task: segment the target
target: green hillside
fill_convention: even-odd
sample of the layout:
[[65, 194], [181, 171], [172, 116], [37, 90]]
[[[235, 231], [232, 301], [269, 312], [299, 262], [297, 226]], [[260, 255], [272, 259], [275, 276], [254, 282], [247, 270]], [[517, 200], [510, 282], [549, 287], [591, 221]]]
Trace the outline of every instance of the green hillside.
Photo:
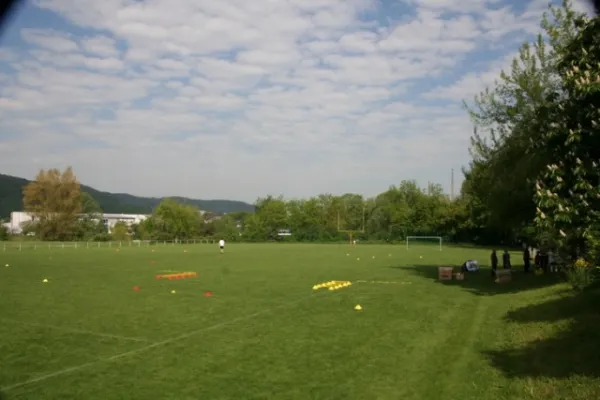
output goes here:
[[[99, 204], [102, 209], [105, 213], [123, 213], [150, 214], [163, 198], [154, 198], [140, 197], [126, 194], [102, 192], [87, 186], [82, 185], [82, 190], [90, 194]], [[11, 212], [23, 210], [22, 197], [22, 188], [30, 182], [26, 179], [0, 174], [0, 218], [8, 218]], [[251, 205], [242, 201], [220, 200], [201, 200], [178, 197], [172, 197], [181, 202], [199, 207], [199, 209], [216, 213], [225, 213], [245, 211], [246, 212], [253, 212], [255, 208]]]

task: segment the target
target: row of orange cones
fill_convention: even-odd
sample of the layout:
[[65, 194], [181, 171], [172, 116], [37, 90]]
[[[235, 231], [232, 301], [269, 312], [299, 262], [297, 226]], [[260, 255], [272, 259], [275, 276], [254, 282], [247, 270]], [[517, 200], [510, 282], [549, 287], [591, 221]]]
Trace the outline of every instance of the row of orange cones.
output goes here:
[[195, 272], [184, 272], [186, 273], [171, 274], [161, 275], [157, 275], [156, 274], [155, 279], [167, 279], [171, 280], [176, 279], [183, 279], [197, 277], [197, 273]]

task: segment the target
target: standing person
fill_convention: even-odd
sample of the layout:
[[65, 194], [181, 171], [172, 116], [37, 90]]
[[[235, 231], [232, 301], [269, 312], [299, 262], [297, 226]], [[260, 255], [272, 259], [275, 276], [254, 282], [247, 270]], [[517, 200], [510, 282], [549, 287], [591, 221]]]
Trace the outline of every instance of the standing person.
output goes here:
[[502, 255], [503, 263], [503, 268], [506, 269], [511, 269], [510, 256], [510, 255], [507, 250], [504, 250], [503, 257]]
[[496, 250], [493, 250], [491, 254], [491, 260], [492, 276], [493, 278], [496, 276], [496, 272], [498, 264], [498, 258], [496, 252]]
[[220, 241], [219, 239], [219, 243], [220, 253], [223, 254], [224, 252], [225, 242], [222, 238]]
[[544, 273], [548, 273], [548, 260], [549, 260], [547, 247], [543, 246], [540, 250], [539, 254], [540, 260], [540, 268], [542, 269]]
[[524, 270], [525, 273], [528, 273], [530, 269], [531, 257], [530, 253], [528, 248], [526, 247], [524, 250], [523, 254]]

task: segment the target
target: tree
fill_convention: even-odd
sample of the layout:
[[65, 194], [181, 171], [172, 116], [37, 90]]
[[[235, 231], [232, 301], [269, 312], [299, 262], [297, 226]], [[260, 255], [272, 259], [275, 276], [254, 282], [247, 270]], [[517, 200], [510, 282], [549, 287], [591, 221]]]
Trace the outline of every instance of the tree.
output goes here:
[[538, 206], [536, 220], [539, 227], [553, 233], [560, 247], [573, 257], [580, 256], [593, 263], [598, 263], [600, 254], [600, 172], [598, 166], [600, 159], [600, 59], [600, 17], [589, 21], [582, 17], [578, 21], [580, 30], [570, 44], [561, 48], [561, 57], [558, 68], [563, 84], [561, 90], [549, 95], [549, 104], [539, 108], [536, 120], [542, 133], [540, 141], [532, 143], [532, 152], [542, 148], [551, 150], [551, 158], [537, 180], [535, 198]]
[[473, 121], [480, 131], [475, 131], [472, 140], [471, 152], [474, 158], [471, 168], [472, 173], [464, 178], [470, 181], [470, 198], [482, 204], [487, 211], [488, 224], [492, 226], [504, 236], [515, 238], [524, 234], [530, 227], [535, 215], [534, 192], [534, 181], [546, 164], [551, 154], [543, 148], [538, 148], [536, 152], [529, 152], [530, 142], [540, 141], [540, 132], [535, 122], [537, 110], [546, 105], [550, 94], [560, 90], [561, 80], [557, 66], [560, 52], [573, 38], [577, 33], [576, 21], [583, 15], [574, 12], [571, 0], [563, 0], [563, 7], [550, 7], [550, 13], [545, 14], [541, 24], [546, 36], [539, 35], [534, 44], [525, 43], [521, 48], [518, 57], [514, 59], [511, 70], [507, 72], [503, 71], [495, 85], [478, 95], [471, 106], [466, 105]]
[[89, 240], [98, 241], [107, 239], [108, 233], [102, 219], [102, 211], [99, 205], [89, 193], [85, 192], [81, 192], [80, 198], [82, 215], [78, 218], [77, 225], [77, 232], [76, 237], [79, 239], [88, 241]]
[[3, 225], [3, 221], [0, 220], [0, 241], [4, 241], [8, 240], [9, 236], [9, 233], [7, 228]]
[[70, 166], [61, 173], [58, 169], [41, 170], [34, 181], [28, 184], [23, 191], [23, 200], [25, 211], [31, 214], [35, 222], [36, 232], [43, 240], [71, 240], [76, 234], [76, 226], [78, 217], [82, 210], [80, 185]]
[[153, 212], [152, 216], [141, 223], [140, 225], [144, 231], [148, 233], [153, 239], [160, 240], [171, 240], [176, 239], [183, 240], [198, 237], [203, 224], [202, 217], [199, 209], [194, 206], [182, 204], [172, 199], [164, 199], [156, 208]]
[[128, 226], [123, 222], [121, 221], [117, 221], [119, 222], [116, 222], [111, 231], [111, 235], [113, 240], [120, 241], [126, 241], [130, 239], [129, 230]]
[[264, 233], [260, 236], [265, 235], [270, 239], [277, 239], [277, 234], [279, 230], [288, 228], [288, 213], [286, 203], [282, 197], [275, 198], [271, 196], [267, 196], [266, 198], [259, 198], [256, 202], [256, 215], [261, 221], [260, 227], [263, 232]]

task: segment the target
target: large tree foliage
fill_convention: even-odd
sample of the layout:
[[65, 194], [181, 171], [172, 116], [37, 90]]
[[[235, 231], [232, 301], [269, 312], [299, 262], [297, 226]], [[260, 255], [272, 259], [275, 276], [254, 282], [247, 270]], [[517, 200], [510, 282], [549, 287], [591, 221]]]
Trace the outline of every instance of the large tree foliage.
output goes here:
[[33, 215], [35, 231], [41, 238], [49, 240], [70, 240], [76, 235], [77, 227], [77, 221], [82, 209], [80, 185], [70, 166], [62, 172], [56, 169], [41, 170], [34, 181], [28, 184], [23, 191], [23, 200], [25, 211]]
[[129, 228], [124, 222], [120, 221], [119, 221], [112, 227], [111, 232], [112, 240], [123, 241], [129, 240], [130, 236], [129, 235]]
[[560, 90], [549, 95], [549, 104], [539, 108], [536, 120], [542, 133], [539, 142], [532, 143], [532, 150], [550, 149], [550, 157], [545, 169], [537, 182], [535, 197], [538, 205], [536, 222], [543, 229], [550, 230], [561, 246], [573, 255], [578, 253], [594, 262], [599, 261], [597, 252], [600, 239], [600, 128], [600, 21], [597, 17], [589, 22], [582, 18], [578, 21], [582, 28], [568, 45], [561, 48], [558, 69], [563, 85]]
[[495, 85], [476, 96], [472, 104], [467, 107], [473, 121], [478, 128], [473, 134], [471, 150], [473, 158], [467, 178], [470, 199], [482, 206], [484, 225], [491, 227], [504, 237], [518, 238], [532, 234], [532, 221], [535, 216], [534, 189], [535, 180], [547, 163], [552, 154], [541, 146], [534, 152], [529, 151], [532, 143], [540, 141], [540, 131], [536, 119], [539, 109], [548, 105], [551, 94], [561, 91], [562, 83], [558, 68], [559, 55], [578, 33], [576, 21], [583, 16], [574, 11], [571, 1], [565, 0], [562, 7], [551, 7], [550, 12], [545, 14], [542, 23], [543, 32], [534, 43], [526, 43], [522, 46], [509, 71], [503, 71]]
[[203, 224], [202, 218], [199, 209], [194, 206], [183, 204], [171, 199], [165, 199], [158, 205], [149, 218], [142, 222], [137, 229], [145, 234], [147, 238], [158, 240], [171, 240], [175, 239], [182, 240], [198, 237]]
[[100, 241], [109, 239], [110, 237], [104, 224], [102, 219], [102, 210], [94, 198], [88, 192], [82, 192], [80, 198], [82, 215], [78, 219], [75, 235], [77, 239], [87, 241]]

